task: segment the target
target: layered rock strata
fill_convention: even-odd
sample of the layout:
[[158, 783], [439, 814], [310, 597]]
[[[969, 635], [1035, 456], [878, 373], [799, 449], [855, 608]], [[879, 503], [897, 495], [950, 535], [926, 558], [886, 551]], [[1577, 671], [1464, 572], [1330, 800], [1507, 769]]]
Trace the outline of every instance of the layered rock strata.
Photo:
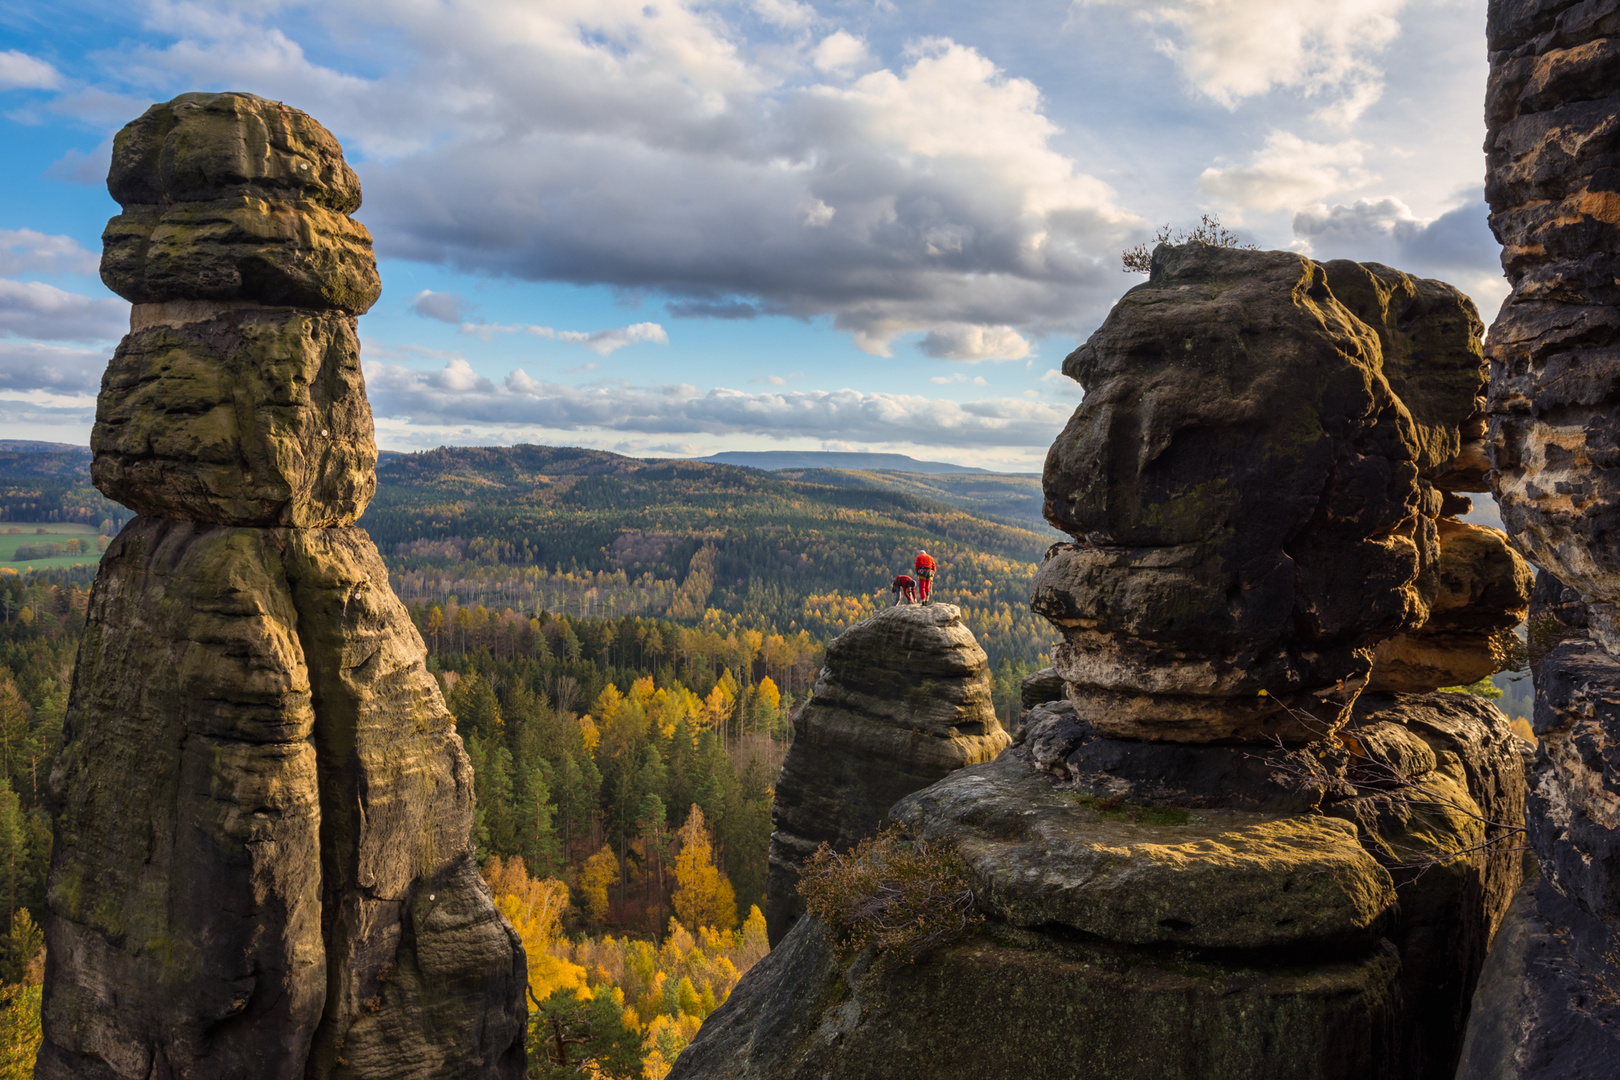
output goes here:
[[706, 1023], [671, 1078], [938, 1076], [971, 1061], [976, 1076], [1450, 1078], [1475, 980], [1522, 873], [1516, 841], [1525, 806], [1522, 745], [1494, 705], [1465, 694], [1432, 691], [1490, 674], [1502, 665], [1500, 634], [1523, 617], [1530, 572], [1501, 536], [1455, 520], [1484, 481], [1481, 327], [1470, 303], [1453, 288], [1377, 266], [1190, 245], [1156, 250], [1149, 282], [1127, 294], [1065, 367], [1087, 394], [1049, 455], [1045, 477], [1048, 517], [1074, 539], [1052, 548], [1036, 575], [1032, 605], [1063, 632], [1052, 672], [1031, 677], [1017, 745], [902, 798], [887, 813], [912, 841], [960, 856], [983, 927], [910, 967], [837, 954], [817, 921], [804, 918]]
[[378, 552], [355, 522], [375, 489], [375, 452], [354, 323], [379, 292], [368, 234], [349, 214], [359, 206], [359, 185], [332, 136], [300, 111], [244, 94], [190, 94], [153, 108], [117, 136], [109, 187], [125, 209], [107, 228], [103, 279], [136, 305], [99, 396], [92, 477], [104, 492], [140, 512], [110, 545], [97, 574], [51, 789], [57, 815], [45, 924], [48, 947], [38, 1077], [522, 1077], [526, 964], [515, 934], [496, 910], [471, 858], [472, 772], [409, 617], [391, 590]]
[[771, 943], [779, 942], [804, 910], [797, 890], [799, 867], [823, 842], [842, 852], [880, 830], [896, 800], [962, 767], [994, 758], [1011, 740], [994, 715], [988, 659], [952, 604], [892, 607], [852, 627], [830, 643], [811, 697], [794, 721], [794, 739], [777, 782], [773, 807], [766, 917]]
[[1493, 0], [1489, 9], [1490, 74], [1486, 99], [1487, 200], [1511, 290], [1491, 330], [1490, 440], [1495, 492], [1513, 542], [1540, 570], [1528, 631], [1536, 694], [1533, 724], [1539, 743], [1530, 783], [1529, 830], [1543, 880], [1518, 901], [1502, 948], [1481, 984], [1461, 1078], [1608, 1077], [1620, 1058], [1620, 970], [1620, 753], [1620, 641], [1614, 614], [1620, 599], [1620, 423], [1620, 197], [1615, 179], [1620, 147], [1620, 6], [1571, 0]]
[[991, 762], [967, 767], [897, 802], [890, 815], [918, 839], [956, 848], [967, 865], [978, 907], [990, 916], [983, 932], [910, 965], [887, 969], [838, 955], [818, 921], [806, 919], [741, 983], [679, 1060], [670, 1079], [946, 1077], [970, 1059], [975, 1077], [1230, 1078], [1447, 1077], [1452, 1071], [1466, 1004], [1492, 928], [1511, 899], [1519, 855], [1508, 845], [1484, 843], [1523, 814], [1520, 749], [1497, 710], [1477, 698], [1451, 694], [1364, 695], [1331, 748], [1271, 751], [1111, 738], [1098, 732], [1065, 700], [1032, 709], [1023, 741]]
[[[1341, 724], [1370, 675], [1383, 688], [1420, 691], [1473, 680], [1497, 667], [1490, 636], [1522, 619], [1529, 574], [1506, 545], [1484, 543], [1451, 516], [1469, 505], [1457, 492], [1483, 487], [1481, 326], [1471, 302], [1453, 287], [1379, 266], [1188, 244], [1156, 250], [1150, 279], [1118, 301], [1100, 329], [1065, 361], [1064, 371], [1085, 387], [1085, 399], [1049, 452], [1044, 475], [1047, 517], [1075, 541], [1054, 547], [1037, 576], [1031, 605], [1064, 632], [1053, 658], [1077, 708], [1098, 730], [1124, 737], [1208, 742], [1322, 738]], [[1404, 649], [1374, 672], [1373, 652], [1380, 642], [1405, 635]], [[1441, 571], [1464, 580], [1443, 592]]]

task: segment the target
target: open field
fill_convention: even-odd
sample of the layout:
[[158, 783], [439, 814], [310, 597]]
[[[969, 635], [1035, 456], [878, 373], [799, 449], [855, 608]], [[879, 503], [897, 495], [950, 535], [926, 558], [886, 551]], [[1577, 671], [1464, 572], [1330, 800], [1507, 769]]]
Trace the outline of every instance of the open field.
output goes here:
[[[60, 568], [76, 565], [95, 565], [101, 555], [93, 547], [99, 531], [94, 526], [80, 523], [38, 522], [0, 522], [0, 567], [13, 569], [22, 572], [34, 569]], [[17, 548], [27, 544], [62, 543], [71, 539], [88, 540], [92, 547], [87, 553], [69, 554], [53, 557], [24, 560], [16, 559]]]

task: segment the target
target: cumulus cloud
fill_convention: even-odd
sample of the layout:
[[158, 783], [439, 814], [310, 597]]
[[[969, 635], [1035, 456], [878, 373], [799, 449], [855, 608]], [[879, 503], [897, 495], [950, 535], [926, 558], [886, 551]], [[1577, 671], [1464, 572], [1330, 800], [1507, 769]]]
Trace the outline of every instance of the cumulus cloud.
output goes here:
[[1326, 143], [1308, 141], [1286, 131], [1273, 131], [1245, 165], [1220, 162], [1205, 169], [1198, 180], [1201, 191], [1237, 209], [1273, 210], [1288, 209], [1320, 200], [1340, 192], [1360, 187], [1376, 179], [1363, 166], [1366, 147], [1355, 139]]
[[460, 324], [468, 320], [470, 307], [460, 294], [449, 292], [436, 292], [424, 289], [408, 304], [408, 308], [416, 314], [439, 321], [454, 324]]
[[454, 360], [436, 372], [368, 362], [366, 372], [369, 395], [379, 416], [421, 424], [524, 425], [562, 431], [597, 430], [664, 435], [753, 435], [781, 439], [806, 437], [850, 439], [856, 442], [1025, 447], [1046, 446], [1068, 416], [1069, 409], [1017, 397], [962, 403], [913, 395], [861, 392], [853, 390], [749, 393], [720, 388], [703, 392], [690, 385], [575, 387], [537, 380], [515, 370], [498, 385], [476, 373], [464, 360]]
[[1031, 347], [1029, 342], [1009, 326], [990, 327], [969, 324], [942, 327], [929, 332], [918, 345], [926, 355], [941, 359], [972, 361], [992, 359], [1020, 359], [1030, 354]]
[[51, 64], [16, 50], [0, 51], [0, 90], [21, 89], [54, 89], [62, 83], [61, 76]]
[[1461, 203], [1431, 219], [1420, 218], [1402, 201], [1393, 197], [1309, 208], [1294, 215], [1293, 230], [1306, 252], [1317, 258], [1345, 258], [1386, 263], [1414, 273], [1448, 280], [1469, 294], [1479, 306], [1487, 322], [1509, 291], [1500, 267], [1500, 248], [1488, 226], [1488, 206], [1477, 192]]
[[93, 395], [98, 391], [102, 374], [108, 362], [108, 352], [81, 350], [30, 342], [0, 340], [0, 391], [24, 391], [43, 390], [58, 394]]
[[0, 276], [27, 272], [94, 274], [99, 270], [99, 255], [85, 249], [73, 238], [63, 235], [55, 235], [24, 229], [0, 229]]
[[89, 297], [66, 291], [44, 283], [0, 279], [0, 332], [33, 339], [79, 341], [118, 339], [128, 330], [129, 304], [123, 300]]
[[[897, 335], [964, 323], [1042, 333], [1092, 326], [1117, 290], [1116, 252], [1138, 219], [1120, 206], [1114, 191], [1053, 145], [1058, 132], [1031, 81], [1010, 76], [973, 48], [941, 37], [919, 41], [891, 68], [859, 64], [859, 38], [793, 29], [791, 41], [754, 49], [730, 9], [689, 0], [651, 4], [565, 0], [539, 5], [507, 0], [468, 6], [410, 0], [336, 0], [306, 25], [383, 25], [409, 57], [376, 78], [357, 78], [321, 65], [286, 31], [295, 2], [278, 8], [275, 27], [245, 12], [187, 20], [174, 5], [152, 16], [175, 44], [125, 54], [123, 61], [189, 84], [248, 84], [314, 112], [357, 151], [367, 195], [365, 216], [383, 255], [438, 262], [479, 273], [661, 293], [684, 316], [828, 316], [870, 353], [888, 354]], [[755, 11], [779, 25], [813, 27], [814, 11], [802, 4], [777, 1]]]
[[1352, 122], [1382, 94], [1383, 74], [1374, 59], [1401, 31], [1396, 17], [1407, 0], [1199, 0], [1076, 0], [1080, 6], [1129, 4], [1137, 9], [1136, 16], [1159, 32], [1158, 50], [1171, 57], [1195, 88], [1230, 109], [1246, 98], [1280, 88], [1298, 89], [1308, 95], [1331, 94], [1334, 99], [1318, 116], [1338, 122]]
[[1350, 205], [1319, 206], [1298, 212], [1293, 219], [1294, 234], [1309, 245], [1309, 253], [1322, 258], [1345, 257], [1386, 262], [1399, 266], [1434, 270], [1447, 269], [1490, 272], [1499, 269], [1500, 249], [1488, 226], [1488, 207], [1481, 196], [1476, 196], [1431, 220], [1420, 219], [1400, 199], [1360, 200]]
[[846, 74], [869, 63], [870, 57], [866, 44], [862, 39], [843, 30], [839, 30], [823, 38], [811, 53], [811, 63], [819, 71], [836, 74]]
[[645, 342], [663, 344], [669, 343], [667, 333], [660, 324], [649, 322], [636, 323], [625, 327], [587, 332], [579, 331], [564, 331], [540, 325], [508, 325], [477, 322], [467, 322], [460, 326], [461, 332], [487, 341], [504, 334], [525, 333], [541, 338], [582, 345], [604, 357], [625, 346]]

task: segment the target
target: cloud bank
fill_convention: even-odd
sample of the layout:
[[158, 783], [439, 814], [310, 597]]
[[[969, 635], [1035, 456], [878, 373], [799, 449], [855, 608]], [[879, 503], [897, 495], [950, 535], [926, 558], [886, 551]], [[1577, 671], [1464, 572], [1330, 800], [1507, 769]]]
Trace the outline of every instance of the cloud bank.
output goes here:
[[964, 403], [902, 394], [866, 393], [853, 390], [749, 393], [719, 388], [703, 392], [689, 385], [576, 387], [537, 380], [517, 370], [498, 383], [477, 373], [459, 357], [435, 372], [373, 362], [366, 365], [367, 389], [379, 416], [432, 425], [524, 425], [564, 431], [594, 430], [662, 435], [756, 435], [782, 440], [804, 437], [849, 439], [855, 442], [977, 446], [1045, 447], [1067, 419], [1072, 407], [1016, 397]]

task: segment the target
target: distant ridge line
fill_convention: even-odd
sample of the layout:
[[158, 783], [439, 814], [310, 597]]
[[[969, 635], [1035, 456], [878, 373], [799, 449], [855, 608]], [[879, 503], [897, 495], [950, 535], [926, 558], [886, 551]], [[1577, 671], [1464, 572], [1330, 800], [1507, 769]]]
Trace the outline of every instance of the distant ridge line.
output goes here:
[[906, 455], [890, 453], [807, 451], [730, 451], [687, 460], [750, 467], [767, 471], [815, 468], [857, 470], [887, 470], [931, 474], [963, 474], [1018, 475], [997, 473], [993, 470], [945, 462], [919, 460]]

